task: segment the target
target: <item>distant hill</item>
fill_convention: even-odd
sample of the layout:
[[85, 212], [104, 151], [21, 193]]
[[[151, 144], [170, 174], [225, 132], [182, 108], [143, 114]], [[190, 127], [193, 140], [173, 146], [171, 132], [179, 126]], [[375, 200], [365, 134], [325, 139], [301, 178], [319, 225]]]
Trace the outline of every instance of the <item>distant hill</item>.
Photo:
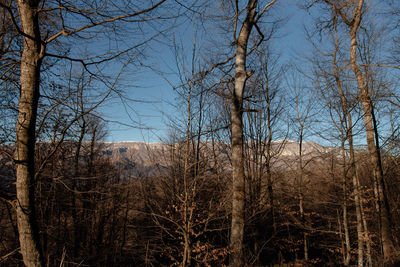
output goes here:
[[[175, 154], [178, 155], [183, 152], [184, 145], [180, 144], [173, 145], [161, 143], [153, 143], [133, 142], [126, 142], [104, 143], [104, 149], [102, 153], [105, 157], [110, 157], [111, 161], [121, 170], [125, 172], [125, 176], [136, 177], [140, 177], [158, 175], [164, 173], [170, 165], [172, 161], [172, 151], [175, 150]], [[272, 162], [274, 168], [296, 168], [296, 159], [299, 154], [299, 144], [295, 141], [286, 140], [284, 141], [274, 141], [272, 147], [272, 153], [273, 157]], [[323, 146], [314, 142], [303, 142], [302, 152], [304, 161], [311, 161], [309, 160], [321, 161], [327, 156], [333, 153], [339, 156], [338, 149], [330, 147]], [[224, 167], [228, 172], [230, 168], [230, 148], [229, 144], [224, 144], [220, 143], [216, 144], [214, 150], [210, 143], [201, 143], [203, 156], [211, 158], [215, 155], [218, 159], [218, 163], [225, 165]]]
[[[100, 152], [102, 156], [109, 158], [112, 164], [119, 170], [123, 177], [127, 178], [137, 178], [161, 175], [166, 173], [174, 160], [172, 155], [174, 150], [174, 157], [184, 157], [184, 144], [147, 143], [143, 142], [126, 141], [124, 142], [108, 142], [102, 143]], [[272, 167], [276, 169], [293, 169], [297, 168], [297, 158], [299, 154], [299, 144], [295, 141], [285, 140], [283, 141], [275, 141], [272, 145]], [[211, 168], [215, 168], [214, 164], [218, 164], [220, 169], [229, 172], [231, 168], [230, 159], [230, 144], [222, 143], [215, 143], [213, 148], [210, 142], [204, 142], [200, 144], [201, 148], [202, 157], [210, 160], [209, 164]], [[327, 156], [332, 157], [332, 153], [335, 157], [341, 157], [337, 148], [323, 146], [314, 142], [304, 142], [302, 150], [304, 162], [310, 161], [319, 162], [323, 161]], [[13, 169], [11, 159], [0, 153], [0, 158], [3, 168], [0, 172], [0, 176], [13, 177]], [[12, 153], [13, 148], [7, 145], [7, 150]], [[216, 156], [216, 161], [213, 160]]]

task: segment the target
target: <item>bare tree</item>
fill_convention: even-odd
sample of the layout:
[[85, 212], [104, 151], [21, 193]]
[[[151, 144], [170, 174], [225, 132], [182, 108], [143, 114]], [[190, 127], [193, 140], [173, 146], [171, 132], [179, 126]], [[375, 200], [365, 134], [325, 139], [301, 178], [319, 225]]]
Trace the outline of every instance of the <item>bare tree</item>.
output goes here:
[[388, 203], [384, 182], [383, 172], [379, 148], [379, 144], [374, 142], [379, 140], [378, 133], [373, 121], [374, 117], [373, 105], [368, 87], [364, 77], [357, 63], [358, 35], [361, 25], [363, 13], [364, 1], [360, 0], [350, 4], [350, 6], [344, 5], [331, 4], [335, 11], [341, 18], [348, 27], [351, 39], [350, 56], [350, 64], [355, 76], [357, 80], [358, 87], [360, 91], [360, 100], [364, 110], [365, 128], [366, 128], [368, 149], [370, 153], [371, 159], [374, 165], [374, 176], [377, 181], [378, 186], [379, 208], [381, 223], [383, 252], [384, 256], [384, 262], [385, 266], [394, 266], [398, 263], [399, 257], [395, 248], [395, 244], [393, 239], [390, 220], [390, 210]]
[[[350, 91], [350, 85], [346, 82], [345, 77], [349, 74], [345, 71], [347, 62], [343, 57], [338, 31], [337, 19], [334, 15], [330, 20], [332, 25], [329, 29], [328, 34], [333, 41], [333, 53], [327, 53], [316, 48], [317, 55], [314, 62], [315, 76], [315, 81], [319, 84], [322, 96], [326, 99], [326, 103], [329, 109], [329, 113], [335, 130], [339, 133], [341, 156], [343, 199], [342, 210], [344, 238], [343, 239], [343, 262], [347, 267], [350, 263], [351, 257], [351, 247], [349, 214], [351, 206], [348, 199], [350, 189], [347, 181], [350, 172], [353, 184], [354, 205], [356, 210], [357, 242], [358, 248], [357, 252], [358, 258], [358, 265], [363, 267], [364, 261], [364, 243], [367, 243], [369, 259], [370, 259], [370, 250], [369, 241], [366, 241], [366, 222], [364, 226], [365, 218], [362, 217], [362, 198], [359, 183], [359, 175], [355, 157], [354, 146], [354, 138], [356, 123], [353, 123], [353, 116], [357, 108], [357, 104], [356, 93]], [[326, 61], [321, 60], [326, 53]], [[319, 47], [314, 42], [314, 47]]]
[[[20, 61], [20, 92], [18, 121], [16, 125], [16, 147], [14, 157], [16, 165], [16, 176], [17, 200], [15, 204], [17, 214], [20, 243], [24, 262], [27, 266], [44, 266], [43, 256], [39, 246], [35, 210], [34, 206], [35, 200], [34, 188], [35, 170], [35, 141], [37, 112], [40, 93], [41, 68], [44, 57], [51, 54], [45, 49], [61, 37], [72, 36], [88, 31], [93, 28], [137, 17], [137, 21], [145, 21], [145, 18], [138, 18], [143, 14], [149, 14], [163, 4], [165, 0], [157, 2], [143, 9], [139, 9], [129, 12], [119, 12], [119, 14], [90, 12], [89, 9], [75, 8], [67, 3], [59, 2], [45, 7], [43, 2], [38, 0], [26, 1], [17, 1], [16, 7], [11, 3], [1, 3], [2, 10], [8, 12], [16, 30], [23, 39], [22, 55]], [[79, 14], [81, 19], [85, 18], [89, 22], [77, 27], [68, 26], [66, 19], [73, 18], [69, 14]], [[59, 19], [51, 29], [51, 21], [44, 27], [48, 13], [59, 11]], [[46, 31], [46, 26], [48, 31], [47, 37], [43, 37], [42, 31]], [[61, 58], [69, 58], [65, 56], [52, 55]], [[86, 65], [84, 60], [75, 60]], [[119, 51], [116, 55], [121, 54]]]
[[231, 266], [243, 266], [243, 246], [244, 224], [245, 181], [244, 176], [243, 141], [243, 101], [244, 91], [247, 79], [253, 74], [246, 71], [246, 58], [248, 53], [247, 49], [250, 36], [253, 27], [259, 28], [257, 23], [264, 14], [277, 0], [270, 1], [266, 4], [259, 3], [257, 0], [249, 0], [243, 9], [245, 16], [241, 25], [238, 36], [236, 36], [236, 31], [242, 10], [239, 10], [239, 1], [236, 1], [235, 18], [233, 36], [236, 47], [235, 70], [235, 85], [232, 94], [231, 117], [231, 134], [232, 156], [232, 179], [233, 183], [232, 222], [230, 244], [232, 251], [232, 256], [230, 262]]
[[[292, 111], [291, 126], [293, 129], [294, 135], [298, 143], [298, 159], [296, 171], [295, 186], [295, 190], [297, 194], [298, 206], [300, 217], [302, 224], [306, 224], [305, 217], [305, 199], [304, 199], [307, 181], [308, 179], [305, 172], [306, 166], [310, 163], [310, 159], [306, 160], [305, 161], [303, 145], [310, 129], [310, 124], [315, 114], [315, 103], [310, 93], [306, 84], [301, 81], [298, 75], [301, 74], [296, 72], [296, 68], [293, 68], [292, 77], [289, 78], [289, 89], [291, 93], [291, 107]], [[308, 262], [309, 259], [308, 246], [308, 234], [304, 226], [303, 235], [303, 259]]]
[[363, 19], [368, 8], [366, 3], [362, 0], [346, 1], [333, 1], [325, 0], [321, 2], [326, 4], [337, 18], [347, 30], [349, 38], [349, 64], [356, 79], [359, 91], [359, 100], [363, 108], [364, 118], [364, 124], [366, 132], [367, 142], [371, 162], [373, 163], [374, 169], [373, 174], [376, 180], [378, 196], [379, 216], [381, 223], [381, 235], [384, 259], [383, 260], [385, 266], [395, 266], [399, 259], [399, 257], [393, 237], [390, 219], [391, 215], [386, 192], [380, 152], [379, 139], [375, 116], [374, 105], [371, 95], [371, 88], [369, 88], [368, 77], [367, 73], [363, 73], [358, 62], [362, 59], [358, 53], [360, 49], [359, 41], [363, 25]]

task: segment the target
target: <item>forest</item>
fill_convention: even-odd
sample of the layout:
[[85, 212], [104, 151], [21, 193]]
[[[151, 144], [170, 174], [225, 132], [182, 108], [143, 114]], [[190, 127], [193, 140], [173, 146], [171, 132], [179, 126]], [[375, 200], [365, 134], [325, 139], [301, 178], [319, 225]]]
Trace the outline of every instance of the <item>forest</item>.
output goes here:
[[[92, 0], [0, 0], [0, 266], [183, 266], [376, 266], [391, 267], [400, 266], [400, 5], [397, 0]], [[142, 104], [162, 105], [155, 100], [142, 98], [141, 91], [149, 89], [155, 76], [166, 82], [165, 95], [174, 95], [166, 101], [173, 112], [164, 111], [165, 132], [152, 132], [157, 143], [136, 142], [119, 144], [107, 141], [115, 125], [139, 129], [153, 126], [140, 123], [149, 119]], [[118, 113], [117, 106], [125, 110], [117, 122], [106, 113]], [[122, 116], [129, 117], [129, 122], [123, 121]]]

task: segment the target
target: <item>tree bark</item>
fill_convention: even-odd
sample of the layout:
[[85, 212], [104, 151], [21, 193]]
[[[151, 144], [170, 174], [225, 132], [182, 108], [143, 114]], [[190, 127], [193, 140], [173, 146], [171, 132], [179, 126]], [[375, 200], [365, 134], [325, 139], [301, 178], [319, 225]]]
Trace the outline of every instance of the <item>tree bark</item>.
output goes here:
[[395, 248], [390, 221], [390, 211], [384, 184], [384, 178], [379, 151], [375, 143], [376, 133], [373, 124], [373, 113], [370, 94], [368, 88], [365, 83], [363, 75], [357, 63], [357, 53], [358, 45], [357, 40], [361, 22], [362, 14], [362, 9], [364, 0], [359, 0], [353, 19], [349, 26], [350, 26], [351, 45], [350, 50], [350, 61], [351, 67], [355, 75], [360, 92], [360, 101], [363, 107], [364, 115], [364, 123], [366, 131], [368, 150], [369, 150], [370, 158], [374, 167], [374, 176], [377, 182], [378, 190], [378, 199], [381, 223], [381, 233], [384, 261], [384, 266], [394, 266], [399, 263], [399, 258], [398, 253]]
[[235, 85], [232, 94], [231, 117], [231, 131], [232, 163], [232, 184], [233, 188], [232, 217], [230, 244], [231, 253], [230, 262], [230, 266], [243, 266], [243, 245], [244, 223], [245, 182], [244, 171], [243, 140], [243, 93], [248, 76], [246, 72], [246, 65], [247, 47], [254, 20], [256, 14], [257, 0], [249, 0], [246, 8], [247, 10], [246, 16], [241, 28], [237, 41], [236, 49], [235, 72]]
[[40, 69], [42, 60], [44, 53], [44, 45], [41, 44], [37, 10], [39, 1], [25, 1], [17, 0], [20, 20], [23, 33], [24, 31], [23, 50], [20, 66], [21, 70], [20, 79], [20, 92], [18, 120], [16, 126], [16, 148], [14, 158], [16, 166], [16, 185], [17, 197], [16, 208], [19, 238], [24, 264], [29, 267], [38, 266], [44, 266], [43, 258], [39, 244], [39, 237], [36, 220], [35, 211], [35, 200], [34, 191], [35, 183], [34, 179], [35, 173], [35, 164], [34, 160], [35, 150], [35, 128], [39, 95]]

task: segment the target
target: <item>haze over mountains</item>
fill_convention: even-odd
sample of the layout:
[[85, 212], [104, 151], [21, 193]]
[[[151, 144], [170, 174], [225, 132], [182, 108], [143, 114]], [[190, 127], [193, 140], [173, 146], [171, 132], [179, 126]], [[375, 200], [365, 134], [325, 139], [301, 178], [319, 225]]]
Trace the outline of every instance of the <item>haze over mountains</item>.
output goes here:
[[[174, 160], [173, 157], [183, 157], [185, 144], [181, 143], [177, 144], [155, 143], [149, 143], [134, 141], [124, 141], [122, 142], [103, 142], [100, 147], [100, 152], [103, 157], [110, 159], [112, 164], [122, 173], [125, 178], [137, 178], [161, 175], [166, 173]], [[299, 152], [299, 143], [291, 140], [281, 140], [272, 142], [272, 157], [271, 162], [272, 168], [284, 170], [296, 169], [297, 167]], [[225, 171], [229, 172], [231, 169], [230, 156], [231, 158], [230, 145], [226, 143], [214, 143], [214, 147], [210, 141], [200, 143], [203, 158], [211, 161], [208, 163], [212, 168], [216, 161]], [[303, 162], [313, 161], [320, 162], [333, 154], [340, 158], [340, 152], [338, 148], [323, 146], [314, 142], [303, 142], [302, 149]], [[0, 156], [5, 166], [12, 165], [11, 160], [3, 155]], [[212, 160], [215, 156], [218, 160], [217, 161]], [[258, 152], [259, 156], [264, 152]], [[9, 146], [8, 150], [13, 150]]]
[[[122, 170], [126, 170], [126, 175], [135, 178], [140, 178], [140, 176], [156, 175], [164, 173], [171, 164], [173, 155], [172, 150], [176, 156], [183, 152], [185, 146], [181, 144], [150, 143], [131, 141], [120, 142], [104, 143], [104, 148], [101, 153], [106, 157], [110, 157], [112, 162]], [[295, 168], [296, 163], [296, 159], [299, 155], [299, 142], [288, 140], [272, 142], [272, 163], [274, 168]], [[230, 148], [229, 144], [219, 143], [214, 143], [214, 148], [210, 142], [205, 142], [200, 144], [204, 155], [209, 158], [214, 155], [218, 158], [220, 163], [223, 162], [225, 171], [230, 171]], [[320, 161], [323, 158], [334, 153], [339, 154], [337, 148], [327, 147], [323, 146], [314, 142], [304, 142], [302, 148], [303, 160], [307, 161], [312, 160]]]

